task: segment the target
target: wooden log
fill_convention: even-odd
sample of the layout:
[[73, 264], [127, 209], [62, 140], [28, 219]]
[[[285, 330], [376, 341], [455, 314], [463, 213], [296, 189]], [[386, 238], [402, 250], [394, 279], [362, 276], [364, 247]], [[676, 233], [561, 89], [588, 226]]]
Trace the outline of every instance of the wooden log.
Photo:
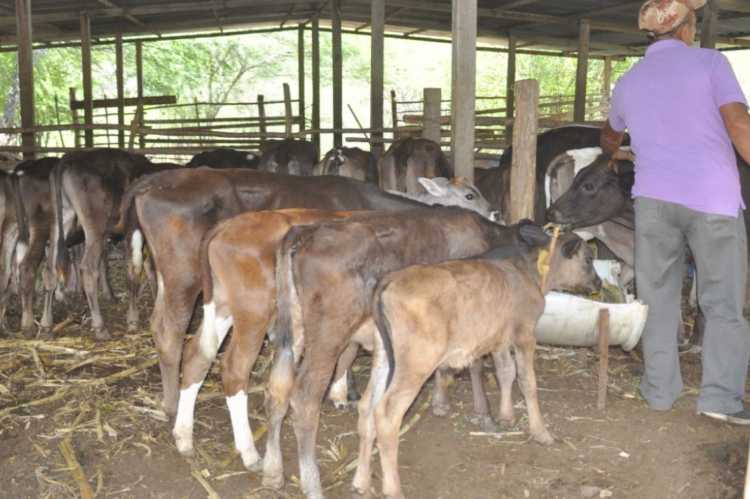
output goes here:
[[[22, 127], [29, 128], [35, 125], [34, 87], [32, 45], [31, 0], [16, 0], [15, 4], [16, 12], [16, 28], [18, 48], [18, 66], [20, 101], [20, 110]], [[31, 151], [36, 147], [34, 132], [23, 134], [21, 140], [24, 151], [23, 155], [24, 159], [33, 159], [35, 154]]]
[[264, 96], [260, 93], [257, 97], [258, 108], [259, 130], [261, 135], [264, 140], [267, 132], [266, 120], [264, 100]]
[[334, 147], [340, 147], [342, 144], [342, 134], [339, 130], [343, 128], [343, 68], [342, 35], [341, 0], [331, 0], [332, 46], [332, 72], [333, 112], [333, 139]]
[[512, 146], [513, 150], [511, 170], [511, 206], [510, 223], [516, 223], [523, 218], [534, 219], [535, 194], [536, 182], [536, 150], [537, 142], [539, 85], [537, 80], [522, 80], [517, 82], [514, 89], [516, 113], [516, 117], [514, 121]]
[[[135, 54], [136, 62], [137, 105], [138, 109], [139, 117], [138, 123], [140, 129], [145, 125], [144, 96], [143, 67], [143, 47], [141, 41], [137, 41]], [[139, 138], [139, 144], [141, 148], [145, 147], [145, 136], [141, 135]]]
[[398, 104], [396, 100], [396, 94], [395, 90], [391, 90], [390, 93], [391, 110], [391, 114], [393, 133], [393, 142], [399, 139], [398, 132], [398, 113], [397, 106]]
[[423, 128], [422, 137], [439, 143], [441, 139], [441, 88], [425, 88], [423, 92], [424, 93], [423, 124]]
[[306, 128], [305, 117], [305, 48], [304, 40], [305, 36], [304, 25], [300, 24], [298, 27], [298, 100], [299, 130], [301, 131]]
[[608, 361], [609, 339], [609, 311], [606, 309], [600, 309], [598, 317], [598, 343], [599, 355], [598, 378], [597, 407], [600, 411], [606, 409], [606, 401], [608, 381]]
[[[124, 58], [122, 36], [117, 34], [115, 47], [116, 57], [117, 113], [118, 118], [117, 122], [119, 126], [124, 127], [125, 123], [124, 98]], [[118, 132], [118, 144], [121, 149], [125, 147], [125, 131], [122, 127]]]
[[[92, 104], [93, 96], [91, 42], [91, 28], [90, 17], [85, 11], [80, 16], [81, 50], [83, 89], [84, 113], [84, 124], [89, 125], [93, 124], [93, 109]], [[85, 146], [89, 148], [93, 147], [93, 130], [87, 130], [84, 132], [85, 142]]]
[[[320, 57], [319, 28], [319, 20], [316, 15], [312, 21], [312, 100], [312, 121], [311, 125], [314, 130], [320, 130]], [[320, 151], [320, 133], [312, 133], [312, 139], [317, 151]]]
[[574, 121], [578, 122], [586, 120], [586, 102], [587, 82], [588, 66], [590, 43], [590, 22], [585, 19], [580, 21], [579, 30], [579, 41], [577, 65], [576, 80], [576, 87], [574, 113]]
[[[166, 95], [162, 96], [153, 96], [140, 98], [123, 98], [123, 107], [137, 106], [142, 102], [144, 106], [176, 104], [177, 100], [175, 95]], [[93, 99], [91, 102], [93, 110], [94, 109], [117, 107], [119, 103], [117, 98], [105, 98], [101, 99]], [[79, 110], [85, 108], [85, 101], [81, 100], [74, 100], [71, 105], [73, 109]], [[193, 106], [194, 102], [189, 104], [189, 106]]]
[[452, 137], [452, 156], [454, 168], [454, 175], [463, 177], [473, 184], [474, 177], [474, 147], [476, 75], [477, 0], [452, 0], [452, 100], [452, 121], [451, 125]]
[[[72, 86], [69, 90], [69, 98], [71, 113], [71, 118], [75, 126], [79, 124], [78, 114], [76, 110], [73, 106], [73, 104], [76, 100], [76, 89]], [[75, 148], [80, 148], [81, 142], [80, 130], [77, 127], [74, 131], [74, 140]]]
[[[507, 119], [513, 119], [514, 115], [514, 88], [516, 77], [516, 57], [517, 41], [516, 37], [509, 35], [508, 40], [507, 68], [506, 79], [506, 106], [505, 110]], [[506, 126], [506, 139], [509, 143], [512, 139], [512, 129], [510, 126]]]
[[284, 106], [285, 112], [285, 133], [289, 136], [291, 136], [292, 132], [293, 117], [292, 113], [291, 94], [290, 88], [288, 83], [283, 83]]
[[[370, 128], [375, 130], [383, 128], [384, 74], [384, 51], [385, 17], [385, 0], [372, 0], [371, 5], [371, 85], [370, 102], [371, 108], [370, 113], [371, 117]], [[376, 132], [371, 135], [371, 150], [377, 159], [383, 154], [382, 138], [384, 134]]]

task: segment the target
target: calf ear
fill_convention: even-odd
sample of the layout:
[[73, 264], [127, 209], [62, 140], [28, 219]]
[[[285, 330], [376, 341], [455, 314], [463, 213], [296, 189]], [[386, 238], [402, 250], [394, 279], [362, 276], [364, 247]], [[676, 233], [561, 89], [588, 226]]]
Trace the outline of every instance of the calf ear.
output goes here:
[[571, 259], [579, 250], [583, 241], [581, 238], [576, 236], [570, 240], [565, 242], [561, 248], [563, 256], [568, 259]]
[[550, 236], [546, 234], [542, 227], [531, 223], [523, 223], [523, 220], [519, 225], [519, 232], [521, 240], [528, 245], [532, 247], [545, 246], [549, 244], [550, 240]]
[[431, 195], [439, 197], [445, 195], [446, 190], [445, 186], [441, 184], [440, 180], [444, 180], [447, 184], [447, 179], [442, 178], [435, 178], [419, 177], [418, 181]]

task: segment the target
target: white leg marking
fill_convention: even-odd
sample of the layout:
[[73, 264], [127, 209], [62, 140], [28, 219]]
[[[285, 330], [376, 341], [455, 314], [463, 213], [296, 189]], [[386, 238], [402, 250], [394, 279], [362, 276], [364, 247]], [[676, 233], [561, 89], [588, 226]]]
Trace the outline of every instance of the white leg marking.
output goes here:
[[25, 257], [28, 252], [28, 247], [24, 242], [19, 242], [16, 246], [16, 265], [20, 266]]
[[244, 465], [246, 469], [254, 471], [259, 471], [262, 463], [261, 458], [255, 447], [251, 428], [249, 422], [247, 406], [247, 395], [243, 390], [236, 394], [226, 398], [226, 402], [229, 409], [236, 449], [240, 454]]
[[233, 320], [231, 316], [223, 317], [217, 317], [215, 304], [212, 302], [203, 306], [204, 311], [203, 328], [200, 337], [200, 349], [204, 356], [209, 359], [214, 359], [232, 324]]
[[143, 265], [143, 236], [140, 230], [136, 230], [132, 235], [131, 241], [132, 257], [132, 262], [136, 270], [139, 274]]
[[347, 373], [345, 372], [341, 377], [332, 384], [329, 393], [329, 398], [334, 404], [337, 409], [345, 409], [348, 405], [348, 386]]
[[173, 431], [173, 435], [179, 452], [184, 455], [192, 455], [193, 449], [193, 430], [195, 405], [202, 382], [191, 385], [187, 388], [180, 391], [177, 414]]

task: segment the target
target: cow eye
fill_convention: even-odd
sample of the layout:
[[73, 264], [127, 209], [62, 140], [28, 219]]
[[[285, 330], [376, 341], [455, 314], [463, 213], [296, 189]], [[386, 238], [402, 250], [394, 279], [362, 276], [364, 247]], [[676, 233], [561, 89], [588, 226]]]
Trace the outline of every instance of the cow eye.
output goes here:
[[474, 194], [469, 193], [469, 194], [466, 195], [465, 198], [470, 201], [474, 199], [475, 198]]
[[583, 184], [583, 189], [587, 192], [592, 192], [594, 189], [594, 187], [592, 183], [588, 182]]

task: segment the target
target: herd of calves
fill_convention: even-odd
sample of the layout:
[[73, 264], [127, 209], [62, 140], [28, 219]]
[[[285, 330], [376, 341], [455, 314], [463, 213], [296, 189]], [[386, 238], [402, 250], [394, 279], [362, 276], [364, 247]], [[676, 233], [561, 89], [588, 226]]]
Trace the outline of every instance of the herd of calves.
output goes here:
[[[552, 442], [539, 409], [534, 371], [535, 325], [544, 308], [544, 294], [550, 290], [592, 292], [600, 286], [589, 246], [571, 232], [554, 238], [529, 221], [503, 226], [501, 215], [478, 189], [461, 179], [447, 180], [453, 174], [438, 145], [424, 139], [405, 139], [394, 143], [378, 164], [365, 151], [345, 148], [334, 149], [318, 164], [311, 143], [292, 139], [268, 144], [259, 157], [226, 149], [199, 154], [187, 165], [153, 163], [141, 156], [114, 149], [79, 150], [61, 157], [22, 162], [1, 178], [2, 319], [13, 282], [22, 301], [21, 329], [34, 327], [32, 304], [37, 267], [41, 268], [44, 292], [41, 335], [51, 330], [53, 297], [73, 275], [79, 275], [98, 340], [111, 337], [98, 304], [98, 288], [107, 289], [106, 256], [110, 239], [123, 239], [128, 271], [128, 328], [139, 327], [137, 300], [140, 276], [145, 273], [157, 291], [150, 324], [159, 356], [165, 412], [174, 420], [173, 434], [181, 454], [192, 454], [194, 409], [199, 389], [231, 327], [222, 362], [222, 380], [237, 449], [247, 470], [262, 471], [264, 485], [282, 487], [281, 424], [291, 404], [302, 488], [309, 498], [323, 497], [315, 447], [321, 403], [326, 393], [339, 405], [351, 400], [346, 376], [360, 346], [373, 353], [370, 382], [359, 402], [359, 461], [352, 488], [364, 495], [370, 491], [372, 446], [377, 441], [383, 473], [382, 488], [386, 497], [403, 497], [397, 466], [398, 434], [403, 416], [430, 375], [436, 374], [433, 412], [446, 414], [448, 403], [442, 370], [470, 367], [475, 410], [489, 426], [492, 420], [480, 374], [482, 355], [492, 353], [501, 390], [500, 420], [512, 421], [511, 385], [516, 376], [526, 401], [531, 436], [543, 444]], [[274, 362], [265, 392], [269, 431], [263, 459], [255, 448], [248, 416], [247, 397], [250, 372], [267, 335], [274, 346]], [[203, 322], [198, 334], [184, 339], [199, 294], [203, 304]]]

